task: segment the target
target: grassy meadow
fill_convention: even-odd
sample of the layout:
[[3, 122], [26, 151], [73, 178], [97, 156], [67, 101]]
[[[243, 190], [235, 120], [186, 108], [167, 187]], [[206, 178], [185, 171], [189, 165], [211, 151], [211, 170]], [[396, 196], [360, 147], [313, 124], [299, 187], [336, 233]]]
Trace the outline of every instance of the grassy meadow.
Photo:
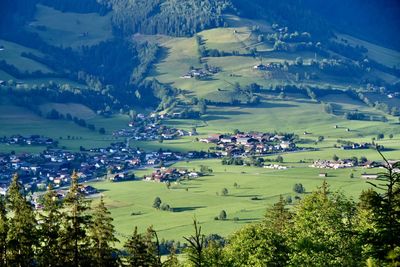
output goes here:
[[[162, 183], [135, 181], [118, 183], [104, 182], [98, 182], [91, 184], [101, 190], [107, 205], [110, 209], [118, 232], [122, 240], [133, 231], [134, 226], [138, 226], [141, 231], [152, 224], [157, 231], [160, 238], [182, 240], [182, 236], [186, 236], [192, 233], [192, 221], [194, 217], [200, 221], [204, 233], [216, 233], [226, 236], [248, 223], [255, 222], [262, 218], [267, 208], [277, 201], [280, 195], [292, 197], [295, 204], [295, 194], [292, 189], [295, 183], [302, 183], [308, 193], [321, 185], [324, 179], [318, 176], [321, 170], [309, 168], [303, 164], [284, 170], [271, 170], [262, 168], [238, 166], [224, 166], [220, 164], [220, 160], [204, 160], [178, 163], [175, 167], [199, 170], [201, 164], [208, 166], [214, 170], [212, 175], [171, 185], [170, 190]], [[370, 187], [367, 183], [358, 177], [365, 170], [357, 169], [329, 170], [327, 180], [332, 190], [339, 190], [356, 201], [361, 190]], [[153, 200], [158, 196], [164, 202], [174, 208], [174, 212], [163, 211], [152, 208]], [[228, 215], [228, 220], [224, 221], [215, 220], [214, 217], [219, 215], [221, 210], [225, 210]], [[220, 191], [226, 187], [229, 192], [227, 196], [222, 196]], [[136, 173], [139, 177], [149, 171], [140, 171]], [[352, 171], [355, 178], [349, 178]], [[238, 187], [234, 187], [234, 183], [238, 183]], [[251, 200], [255, 196], [259, 200]], [[293, 164], [285, 163], [285, 165], [291, 166]]]
[[[17, 134], [28, 135], [37, 134], [53, 138], [59, 141], [59, 147], [65, 146], [66, 149], [75, 150], [79, 150], [80, 145], [86, 148], [99, 147], [103, 147], [117, 140], [112, 135], [112, 131], [126, 127], [129, 120], [129, 116], [120, 115], [116, 115], [109, 118], [105, 118], [97, 115], [91, 117], [85, 120], [89, 124], [94, 124], [97, 130], [103, 126], [106, 130], [106, 135], [99, 134], [98, 131], [91, 131], [87, 128], [81, 127], [70, 121], [62, 120], [50, 120], [39, 116], [27, 109], [12, 105], [0, 104], [0, 136], [8, 136]], [[85, 114], [91, 114], [86, 107], [75, 104], [66, 105], [61, 105], [64, 110], [81, 118], [85, 118]], [[39, 150], [38, 146], [34, 148], [27, 146], [6, 146], [0, 146], [0, 152], [13, 151], [30, 152], [32, 149], [42, 151], [44, 147]], [[72, 109], [65, 109], [69, 107]]]
[[[3, 46], [4, 50], [0, 50], [0, 60], [5, 60], [9, 64], [14, 65], [18, 69], [23, 72], [27, 71], [29, 72], [40, 71], [44, 73], [52, 73], [52, 70], [46, 66], [40, 63], [30, 59], [22, 56], [21, 53], [31, 53], [37, 56], [43, 56], [42, 53], [34, 49], [28, 48], [18, 44], [0, 39], [0, 46]], [[0, 71], [0, 79], [4, 80], [15, 79], [10, 75], [7, 76], [7, 73]]]
[[29, 24], [29, 30], [30, 30], [39, 34], [41, 38], [50, 44], [58, 46], [77, 48], [83, 45], [93, 45], [106, 40], [112, 37], [111, 17], [112, 13], [102, 16], [94, 13], [82, 14], [67, 12], [62, 12], [46, 6], [38, 4], [34, 21]]
[[397, 69], [400, 65], [400, 52], [371, 43], [357, 38], [346, 34], [338, 34], [337, 37], [341, 40], [346, 40], [349, 44], [354, 45], [358, 45], [363, 46], [368, 49], [368, 56], [372, 59], [376, 61], [389, 67], [397, 66]]

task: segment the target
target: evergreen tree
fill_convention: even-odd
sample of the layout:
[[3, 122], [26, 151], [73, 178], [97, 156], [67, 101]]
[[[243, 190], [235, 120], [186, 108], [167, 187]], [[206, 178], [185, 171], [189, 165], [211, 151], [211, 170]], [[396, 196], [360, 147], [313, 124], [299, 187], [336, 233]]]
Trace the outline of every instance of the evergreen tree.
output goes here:
[[60, 260], [59, 244], [60, 240], [61, 224], [61, 218], [63, 214], [60, 212], [61, 204], [57, 197], [57, 193], [51, 189], [53, 189], [50, 185], [44, 197], [44, 208], [43, 212], [38, 215], [41, 221], [39, 231], [40, 235], [39, 239], [41, 246], [39, 251], [38, 260], [41, 266], [62, 266], [62, 262]]
[[0, 196], [0, 266], [5, 266], [6, 264], [7, 243], [8, 219], [5, 205], [5, 200], [3, 196]]
[[61, 248], [63, 260], [65, 265], [76, 266], [86, 266], [90, 265], [90, 248], [89, 239], [87, 235], [87, 231], [91, 220], [91, 216], [87, 214], [89, 208], [88, 203], [80, 192], [79, 190], [78, 177], [76, 172], [74, 171], [71, 177], [71, 185], [64, 202], [66, 213], [64, 217], [61, 238]]
[[23, 188], [19, 181], [18, 175], [16, 173], [13, 178], [7, 195], [8, 199], [9, 210], [12, 215], [9, 220], [9, 226], [7, 236], [7, 265], [12, 266], [29, 266], [34, 264], [34, 252], [37, 245], [37, 224], [31, 204], [26, 199], [23, 190]]
[[205, 243], [205, 237], [201, 232], [201, 226], [198, 226], [198, 223], [195, 219], [194, 222], [195, 234], [189, 237], [184, 237], [184, 239], [188, 242], [187, 255], [189, 261], [193, 266], [198, 267], [204, 267], [206, 266], [204, 253]]
[[396, 169], [400, 168], [400, 162], [395, 163], [391, 163], [378, 151], [381, 155], [385, 163], [381, 166], [386, 169], [386, 172], [380, 173], [377, 180], [381, 183], [368, 182], [383, 193], [379, 193], [371, 190], [363, 193], [361, 197], [361, 212], [367, 213], [369, 216], [364, 216], [362, 235], [362, 239], [366, 244], [368, 248], [367, 255], [382, 261], [386, 261], [389, 254], [393, 254], [395, 250], [400, 250], [400, 173], [396, 172]]
[[115, 250], [111, 245], [119, 241], [115, 236], [115, 230], [112, 224], [113, 218], [112, 220], [111, 214], [106, 207], [102, 196], [99, 203], [95, 208], [93, 215], [93, 222], [90, 227], [89, 232], [92, 243], [93, 249], [93, 264], [100, 267], [117, 266], [117, 261], [113, 255], [114, 253], [116, 256]]
[[286, 202], [281, 194], [278, 202], [274, 204], [272, 208], [268, 209], [264, 219], [264, 223], [269, 227], [274, 229], [275, 231], [279, 232], [283, 232], [288, 225], [292, 216], [288, 208], [285, 207], [286, 203]]
[[153, 234], [154, 236], [153, 230], [148, 230], [146, 235], [139, 234], [136, 226], [134, 232], [130, 238], [127, 241], [124, 246], [127, 254], [124, 259], [124, 265], [127, 266], [137, 267], [135, 266], [152, 267], [161, 266], [161, 263], [157, 254], [156, 249], [152, 240]]

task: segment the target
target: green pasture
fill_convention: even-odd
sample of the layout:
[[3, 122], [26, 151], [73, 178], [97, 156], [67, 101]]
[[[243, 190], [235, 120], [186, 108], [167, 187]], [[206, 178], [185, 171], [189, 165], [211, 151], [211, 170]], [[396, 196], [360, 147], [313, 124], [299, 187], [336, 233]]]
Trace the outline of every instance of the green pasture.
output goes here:
[[399, 67], [400, 65], [400, 52], [387, 48], [359, 39], [355, 37], [344, 34], [337, 34], [338, 38], [347, 40], [349, 44], [363, 46], [368, 49], [368, 53], [367, 53], [370, 58], [376, 61], [389, 67], [393, 67], [394, 66]]
[[83, 119], [91, 119], [95, 117], [96, 117], [96, 113], [92, 110], [85, 106], [81, 104], [67, 103], [68, 104], [56, 103], [47, 103], [40, 106], [40, 109], [43, 114], [47, 114], [49, 112], [53, 109], [57, 111], [61, 114], [65, 115], [69, 113], [72, 117], [77, 117]]
[[[5, 60], [9, 64], [13, 65], [22, 72], [29, 71], [27, 72], [41, 71], [44, 73], [50, 73], [53, 71], [46, 66], [40, 63], [22, 56], [21, 57], [21, 53], [31, 53], [37, 56], [43, 56], [43, 54], [36, 50], [29, 48], [23, 46], [12, 42], [5, 41], [0, 39], [0, 46], [5, 47], [0, 52], [0, 60]], [[0, 79], [6, 80], [10, 79], [14, 79], [10, 75], [6, 75], [0, 72]]]
[[200, 34], [205, 42], [205, 46], [209, 49], [216, 49], [227, 52], [237, 51], [241, 53], [248, 53], [245, 49], [246, 45], [246, 41], [250, 38], [251, 32], [247, 27], [242, 27], [240, 28], [217, 28], [209, 30], [204, 31]]
[[[104, 147], [117, 140], [112, 135], [112, 131], [126, 127], [129, 120], [128, 116], [116, 115], [109, 118], [105, 118], [98, 116], [85, 121], [89, 124], [94, 124], [96, 127], [96, 131], [91, 131], [87, 128], [81, 127], [72, 122], [64, 120], [49, 120], [39, 116], [24, 108], [5, 104], [0, 105], [0, 136], [8, 136], [17, 134], [28, 135], [37, 134], [53, 138], [59, 141], [59, 147], [65, 146], [67, 149], [78, 150], [81, 145], [86, 148], [99, 147]], [[6, 146], [0, 146], [0, 151], [9, 151], [16, 150], [30, 152], [32, 147]], [[107, 131], [105, 135], [99, 134], [97, 130], [102, 127]]]
[[90, 46], [106, 40], [112, 37], [111, 16], [111, 12], [104, 16], [94, 13], [82, 14], [66, 12], [62, 12], [46, 6], [38, 4], [34, 21], [29, 24], [28, 29], [39, 34], [41, 38], [52, 45], [77, 48], [84, 45]]
[[[327, 75], [318, 69], [299, 68], [299, 73], [310, 72], [315, 72], [319, 78], [314, 80], [304, 80], [296, 81], [294, 73], [286, 72], [274, 73], [272, 77], [267, 76], [265, 72], [254, 70], [254, 66], [261, 63], [282, 62], [286, 61], [292, 63], [299, 57], [303, 58], [304, 64], [308, 65], [312, 59], [320, 57], [312, 52], [294, 52], [272, 51], [271, 45], [267, 43], [259, 43], [255, 33], [251, 33], [251, 26], [256, 25], [263, 25], [255, 21], [247, 21], [240, 23], [240, 19], [234, 16], [229, 19], [235, 22], [235, 27], [206, 30], [198, 34], [202, 37], [207, 48], [228, 51], [236, 50], [242, 53], [248, 53], [245, 48], [257, 47], [259, 56], [255, 58], [248, 56], [206, 57], [199, 61], [198, 46], [194, 38], [166, 38], [158, 37], [150, 38], [140, 35], [134, 38], [158, 43], [164, 50], [162, 57], [151, 73], [151, 77], [163, 82], [188, 91], [194, 95], [212, 100], [218, 101], [219, 90], [232, 90], [232, 85], [236, 82], [244, 86], [254, 82], [266, 87], [277, 84], [286, 83], [301, 84], [325, 88], [329, 87], [341, 89], [345, 89], [351, 86], [355, 88], [359, 86], [359, 78]], [[221, 67], [220, 72], [205, 80], [188, 79], [180, 78], [192, 67], [201, 67], [206, 63], [210, 66]], [[398, 80], [394, 75], [375, 70], [366, 74], [364, 78], [373, 79], [381, 78], [393, 82]]]
[[[116, 228], [122, 240], [133, 231], [136, 225], [142, 231], [152, 224], [161, 238], [180, 240], [192, 233], [192, 221], [194, 217], [199, 221], [205, 234], [216, 233], [226, 236], [248, 223], [260, 220], [268, 207], [278, 200], [279, 196], [297, 196], [292, 190], [294, 183], [302, 183], [308, 193], [321, 185], [324, 179], [318, 176], [321, 170], [309, 168], [304, 165], [286, 170], [270, 170], [262, 168], [239, 166], [224, 166], [220, 164], [220, 159], [177, 163], [175, 167], [199, 170], [201, 164], [208, 166], [214, 170], [212, 175], [171, 185], [169, 190], [164, 183], [137, 181], [117, 183], [105, 182], [92, 183], [92, 185], [99, 189], [105, 197], [106, 203], [112, 214]], [[329, 170], [327, 180], [333, 190], [339, 190], [356, 200], [361, 191], [370, 186], [358, 177], [364, 171], [360, 169], [345, 169], [343, 170]], [[174, 208], [175, 212], [160, 211], [152, 208], [153, 200], [158, 196], [164, 202]], [[224, 209], [228, 215], [228, 221], [217, 221], [213, 219]], [[229, 193], [226, 197], [219, 194], [223, 188], [227, 188]], [[136, 176], [141, 176], [145, 172], [139, 171]], [[350, 178], [350, 172], [354, 172], [354, 179]], [[239, 184], [237, 188], [233, 187], [235, 183]], [[251, 200], [256, 196], [259, 200]]]

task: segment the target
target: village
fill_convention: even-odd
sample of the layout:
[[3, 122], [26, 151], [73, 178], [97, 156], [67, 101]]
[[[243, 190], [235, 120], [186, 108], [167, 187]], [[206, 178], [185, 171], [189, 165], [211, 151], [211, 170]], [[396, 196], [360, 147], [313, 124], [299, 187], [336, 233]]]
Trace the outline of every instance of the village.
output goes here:
[[[145, 151], [141, 149], [131, 147], [128, 141], [133, 139], [139, 141], [169, 140], [188, 135], [197, 135], [196, 130], [186, 131], [168, 127], [161, 124], [161, 120], [167, 118], [168, 115], [161, 115], [153, 113], [149, 115], [137, 114], [127, 126], [130, 128], [116, 131], [112, 134], [116, 137], [126, 138], [127, 142], [114, 142], [107, 147], [86, 149], [82, 147], [79, 152], [75, 152], [58, 148], [58, 142], [48, 137], [36, 135], [25, 136], [17, 135], [0, 137], [0, 143], [12, 146], [42, 146], [46, 148], [42, 153], [0, 153], [0, 194], [5, 195], [13, 175], [17, 172], [27, 192], [44, 191], [51, 185], [55, 189], [68, 186], [71, 180], [71, 171], [76, 170], [80, 183], [105, 178], [113, 182], [123, 181], [135, 179], [134, 170], [148, 168], [161, 167], [183, 160], [202, 158], [214, 158], [219, 156], [215, 153], [207, 152], [191, 152], [185, 153], [157, 150], [159, 151]], [[95, 193], [94, 189], [82, 188], [83, 192], [88, 195]]]
[[197, 135], [196, 129], [189, 131], [168, 127], [161, 123], [162, 120], [175, 115], [175, 114], [170, 115], [166, 114], [160, 115], [155, 113], [151, 113], [148, 117], [142, 114], [137, 114], [135, 118], [128, 124], [129, 128], [125, 129], [121, 129], [113, 132], [113, 136], [118, 137], [122, 137], [135, 140], [136, 141], [152, 141], [156, 140], [160, 141], [165, 140], [171, 140], [176, 139], [183, 136], [193, 136]]
[[229, 156], [233, 157], [238, 156], [266, 155], [280, 152], [284, 152], [300, 150], [295, 143], [295, 136], [292, 134], [283, 134], [279, 135], [274, 133], [259, 133], [257, 132], [253, 133], [237, 132], [239, 133], [225, 135], [217, 134], [211, 135], [207, 138], [198, 139], [201, 142], [208, 143], [212, 143], [216, 145], [215, 149], [217, 154], [221, 156]]
[[[56, 190], [59, 198], [65, 197], [65, 190], [71, 181], [72, 169], [77, 172], [80, 183], [105, 179], [111, 182], [118, 182], [139, 179], [146, 181], [167, 183], [178, 182], [184, 179], [194, 179], [206, 175], [213, 171], [205, 167], [199, 170], [192, 170], [169, 167], [177, 162], [199, 159], [222, 158], [226, 165], [249, 165], [278, 170], [285, 170], [291, 167], [277, 164], [267, 164], [262, 157], [268, 155], [308, 150], [297, 146], [298, 136], [290, 133], [280, 133], [242, 132], [236, 129], [234, 134], [214, 134], [204, 138], [195, 138], [200, 142], [215, 145], [208, 151], [177, 152], [160, 150], [156, 151], [148, 151], [130, 146], [129, 141], [159, 141], [176, 139], [185, 136], [194, 136], [198, 135], [194, 127], [190, 132], [163, 125], [162, 120], [175, 115], [163, 115], [152, 113], [148, 115], [138, 114], [134, 116], [125, 129], [115, 131], [112, 135], [126, 140], [113, 143], [106, 147], [86, 149], [82, 147], [79, 152], [58, 148], [58, 141], [48, 137], [36, 135], [23, 136], [17, 135], [0, 138], [0, 143], [16, 146], [42, 146], [47, 149], [39, 153], [0, 153], [0, 194], [5, 196], [13, 175], [17, 172], [26, 191], [32, 193], [32, 203], [35, 207], [40, 208], [39, 196], [50, 186]], [[330, 169], [351, 168], [356, 166], [375, 167], [376, 163], [362, 160], [355, 162], [351, 159], [337, 160], [318, 160], [308, 167]], [[371, 144], [350, 144], [342, 142], [341, 149], [364, 149], [369, 148]], [[96, 188], [86, 185], [81, 185], [80, 190], [85, 196], [89, 197], [98, 193]], [[135, 171], [139, 169], [153, 169], [153, 172], [142, 177], [135, 177]], [[365, 174], [365, 179], [375, 179], [376, 175]]]
[[57, 146], [58, 142], [50, 138], [38, 135], [23, 136], [21, 135], [14, 135], [9, 137], [3, 136], [5, 137], [0, 137], [0, 143], [4, 144], [13, 145], [21, 145], [42, 146]]
[[[178, 161], [201, 158], [209, 158], [216, 157], [216, 153], [198, 152], [181, 153], [168, 151], [148, 152], [134, 148], [127, 148], [125, 143], [115, 143], [106, 148], [99, 148], [78, 152], [73, 152], [60, 149], [48, 149], [38, 154], [24, 153], [17, 154], [13, 153], [4, 153], [0, 154], [0, 194], [5, 195], [13, 175], [17, 173], [27, 192], [36, 192], [45, 191], [50, 185], [55, 189], [61, 189], [71, 183], [71, 170], [75, 170], [79, 178], [79, 182], [85, 182], [102, 179], [107, 179], [113, 182], [126, 181], [135, 179], [134, 170], [159, 167], [163, 170], [162, 166], [171, 164]], [[174, 172], [170, 173], [166, 172], [160, 176], [162, 178], [154, 177], [156, 181], [163, 182], [165, 177], [169, 179], [186, 176], [191, 178], [198, 177], [192, 172]], [[83, 186], [81, 189], [85, 195], [89, 195], [97, 193], [95, 188]]]

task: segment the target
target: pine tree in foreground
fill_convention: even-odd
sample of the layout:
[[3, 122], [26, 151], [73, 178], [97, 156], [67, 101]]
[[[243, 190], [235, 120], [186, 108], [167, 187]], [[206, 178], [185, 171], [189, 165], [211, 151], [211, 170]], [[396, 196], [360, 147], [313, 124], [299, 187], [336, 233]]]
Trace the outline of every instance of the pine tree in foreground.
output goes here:
[[79, 190], [78, 179], [78, 174], [74, 171], [71, 177], [71, 185], [64, 201], [65, 213], [62, 224], [62, 231], [60, 241], [61, 257], [65, 265], [72, 266], [90, 266], [91, 264], [90, 245], [87, 233], [91, 220], [91, 216], [88, 214], [89, 208], [88, 202]]
[[62, 260], [59, 247], [60, 246], [61, 230], [61, 219], [64, 215], [61, 211], [61, 202], [58, 198], [56, 193], [50, 185], [44, 197], [43, 202], [43, 211], [39, 213], [39, 217], [41, 222], [39, 226], [39, 231], [40, 235], [39, 240], [41, 245], [39, 250], [38, 257], [38, 261], [41, 266], [62, 266]]
[[24, 267], [33, 265], [35, 258], [34, 252], [38, 245], [37, 238], [37, 224], [32, 206], [26, 199], [23, 190], [23, 188], [19, 181], [17, 173], [13, 178], [8, 193], [8, 208], [11, 215], [9, 221], [6, 243], [7, 253], [7, 266], [19, 266]]
[[112, 224], [113, 218], [112, 220], [111, 214], [106, 207], [102, 196], [99, 203], [94, 209], [93, 221], [89, 229], [89, 233], [91, 241], [92, 249], [93, 253], [92, 254], [93, 264], [100, 267], [117, 266], [118, 264], [116, 251], [113, 247], [114, 242], [115, 243], [119, 241], [115, 236], [115, 230]]
[[400, 176], [400, 172], [396, 171], [400, 168], [400, 161], [391, 164], [382, 154], [378, 149], [378, 151], [385, 162], [382, 166], [386, 171], [379, 174], [375, 182], [367, 182], [380, 191], [375, 191], [371, 190], [363, 192], [361, 196], [360, 209], [359, 213], [363, 212], [368, 215], [363, 218], [364, 229], [362, 229], [361, 234], [364, 246], [368, 248], [366, 254], [371, 257], [380, 261], [381, 264], [390, 262], [400, 265]]
[[3, 196], [0, 196], [0, 266], [5, 266], [6, 264], [7, 243], [8, 222], [7, 214], [5, 204], [5, 200]]
[[193, 223], [195, 231], [194, 235], [193, 235], [189, 237], [184, 237], [184, 238], [188, 243], [187, 255], [189, 262], [193, 264], [193, 266], [197, 267], [201, 267], [205, 266], [204, 252], [205, 244], [205, 237], [201, 232], [201, 226], [198, 226], [198, 223], [195, 219]]
[[[135, 227], [134, 232], [130, 238], [125, 243], [124, 247], [126, 254], [124, 258], [124, 265], [133, 267], [140, 266], [146, 267], [147, 266], [155, 267], [162, 266], [161, 259], [159, 251], [158, 239], [155, 232], [152, 227], [148, 228], [146, 234], [139, 234], [137, 231], [137, 227]], [[156, 238], [156, 242], [153, 241], [154, 236]]]

